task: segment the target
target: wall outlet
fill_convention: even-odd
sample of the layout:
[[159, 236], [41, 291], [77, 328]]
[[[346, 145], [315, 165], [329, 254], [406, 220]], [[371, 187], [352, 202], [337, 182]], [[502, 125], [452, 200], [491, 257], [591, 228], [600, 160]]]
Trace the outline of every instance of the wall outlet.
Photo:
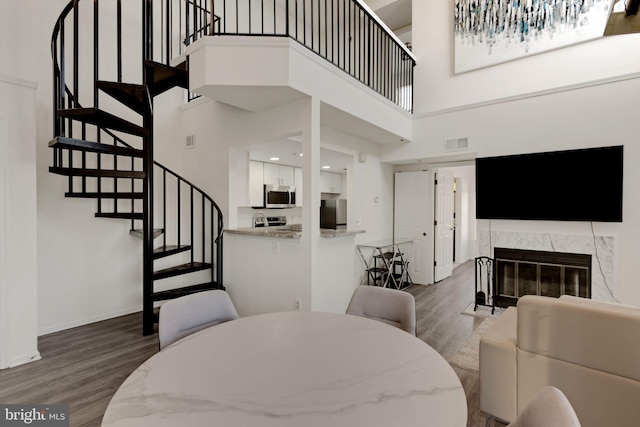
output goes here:
[[272, 250], [275, 255], [279, 254], [279, 242], [275, 241], [274, 241], [272, 245]]
[[301, 302], [299, 298], [294, 298], [294, 311], [300, 311], [301, 309]]

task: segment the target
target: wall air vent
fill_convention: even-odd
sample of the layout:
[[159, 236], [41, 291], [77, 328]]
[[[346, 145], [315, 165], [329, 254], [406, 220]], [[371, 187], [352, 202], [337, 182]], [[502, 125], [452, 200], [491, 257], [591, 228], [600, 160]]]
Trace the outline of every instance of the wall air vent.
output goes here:
[[191, 148], [195, 148], [196, 142], [196, 136], [197, 135], [194, 134], [186, 136], [185, 144], [185, 148], [187, 149]]
[[468, 138], [464, 137], [466, 138], [449, 139], [444, 142], [444, 152], [460, 151], [464, 151], [469, 149], [468, 142]]

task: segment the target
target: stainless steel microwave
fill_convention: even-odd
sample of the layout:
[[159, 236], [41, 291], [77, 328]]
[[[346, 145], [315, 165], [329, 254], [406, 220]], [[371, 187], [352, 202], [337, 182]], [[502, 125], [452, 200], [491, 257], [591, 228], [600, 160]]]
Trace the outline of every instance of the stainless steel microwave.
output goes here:
[[296, 198], [295, 187], [287, 186], [268, 185], [264, 185], [264, 208], [291, 208], [296, 206]]

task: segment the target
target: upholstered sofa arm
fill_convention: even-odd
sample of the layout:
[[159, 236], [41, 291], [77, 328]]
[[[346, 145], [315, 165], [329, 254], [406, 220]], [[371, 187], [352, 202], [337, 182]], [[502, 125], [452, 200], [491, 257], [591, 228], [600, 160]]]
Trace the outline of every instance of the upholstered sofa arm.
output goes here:
[[509, 307], [481, 337], [479, 351], [480, 391], [480, 406], [481, 410], [502, 420], [509, 422], [514, 420], [517, 414], [516, 402], [517, 392], [516, 347], [516, 331], [517, 311], [515, 307]]
[[558, 299], [535, 296], [525, 296], [519, 299], [517, 309], [517, 345], [520, 350], [544, 356], [635, 380], [640, 380], [640, 314], [640, 310], [626, 306], [605, 303], [574, 297], [565, 297]]

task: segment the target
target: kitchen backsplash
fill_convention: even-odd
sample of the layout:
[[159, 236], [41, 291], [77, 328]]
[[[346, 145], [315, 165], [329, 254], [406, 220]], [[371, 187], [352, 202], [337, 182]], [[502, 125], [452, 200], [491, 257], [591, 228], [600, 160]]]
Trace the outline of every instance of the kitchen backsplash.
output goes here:
[[251, 227], [254, 214], [258, 211], [264, 212], [266, 216], [286, 216], [287, 220], [287, 224], [297, 224], [302, 223], [302, 207], [282, 209], [256, 209], [245, 207], [238, 207], [238, 223], [237, 227], [240, 228]]

